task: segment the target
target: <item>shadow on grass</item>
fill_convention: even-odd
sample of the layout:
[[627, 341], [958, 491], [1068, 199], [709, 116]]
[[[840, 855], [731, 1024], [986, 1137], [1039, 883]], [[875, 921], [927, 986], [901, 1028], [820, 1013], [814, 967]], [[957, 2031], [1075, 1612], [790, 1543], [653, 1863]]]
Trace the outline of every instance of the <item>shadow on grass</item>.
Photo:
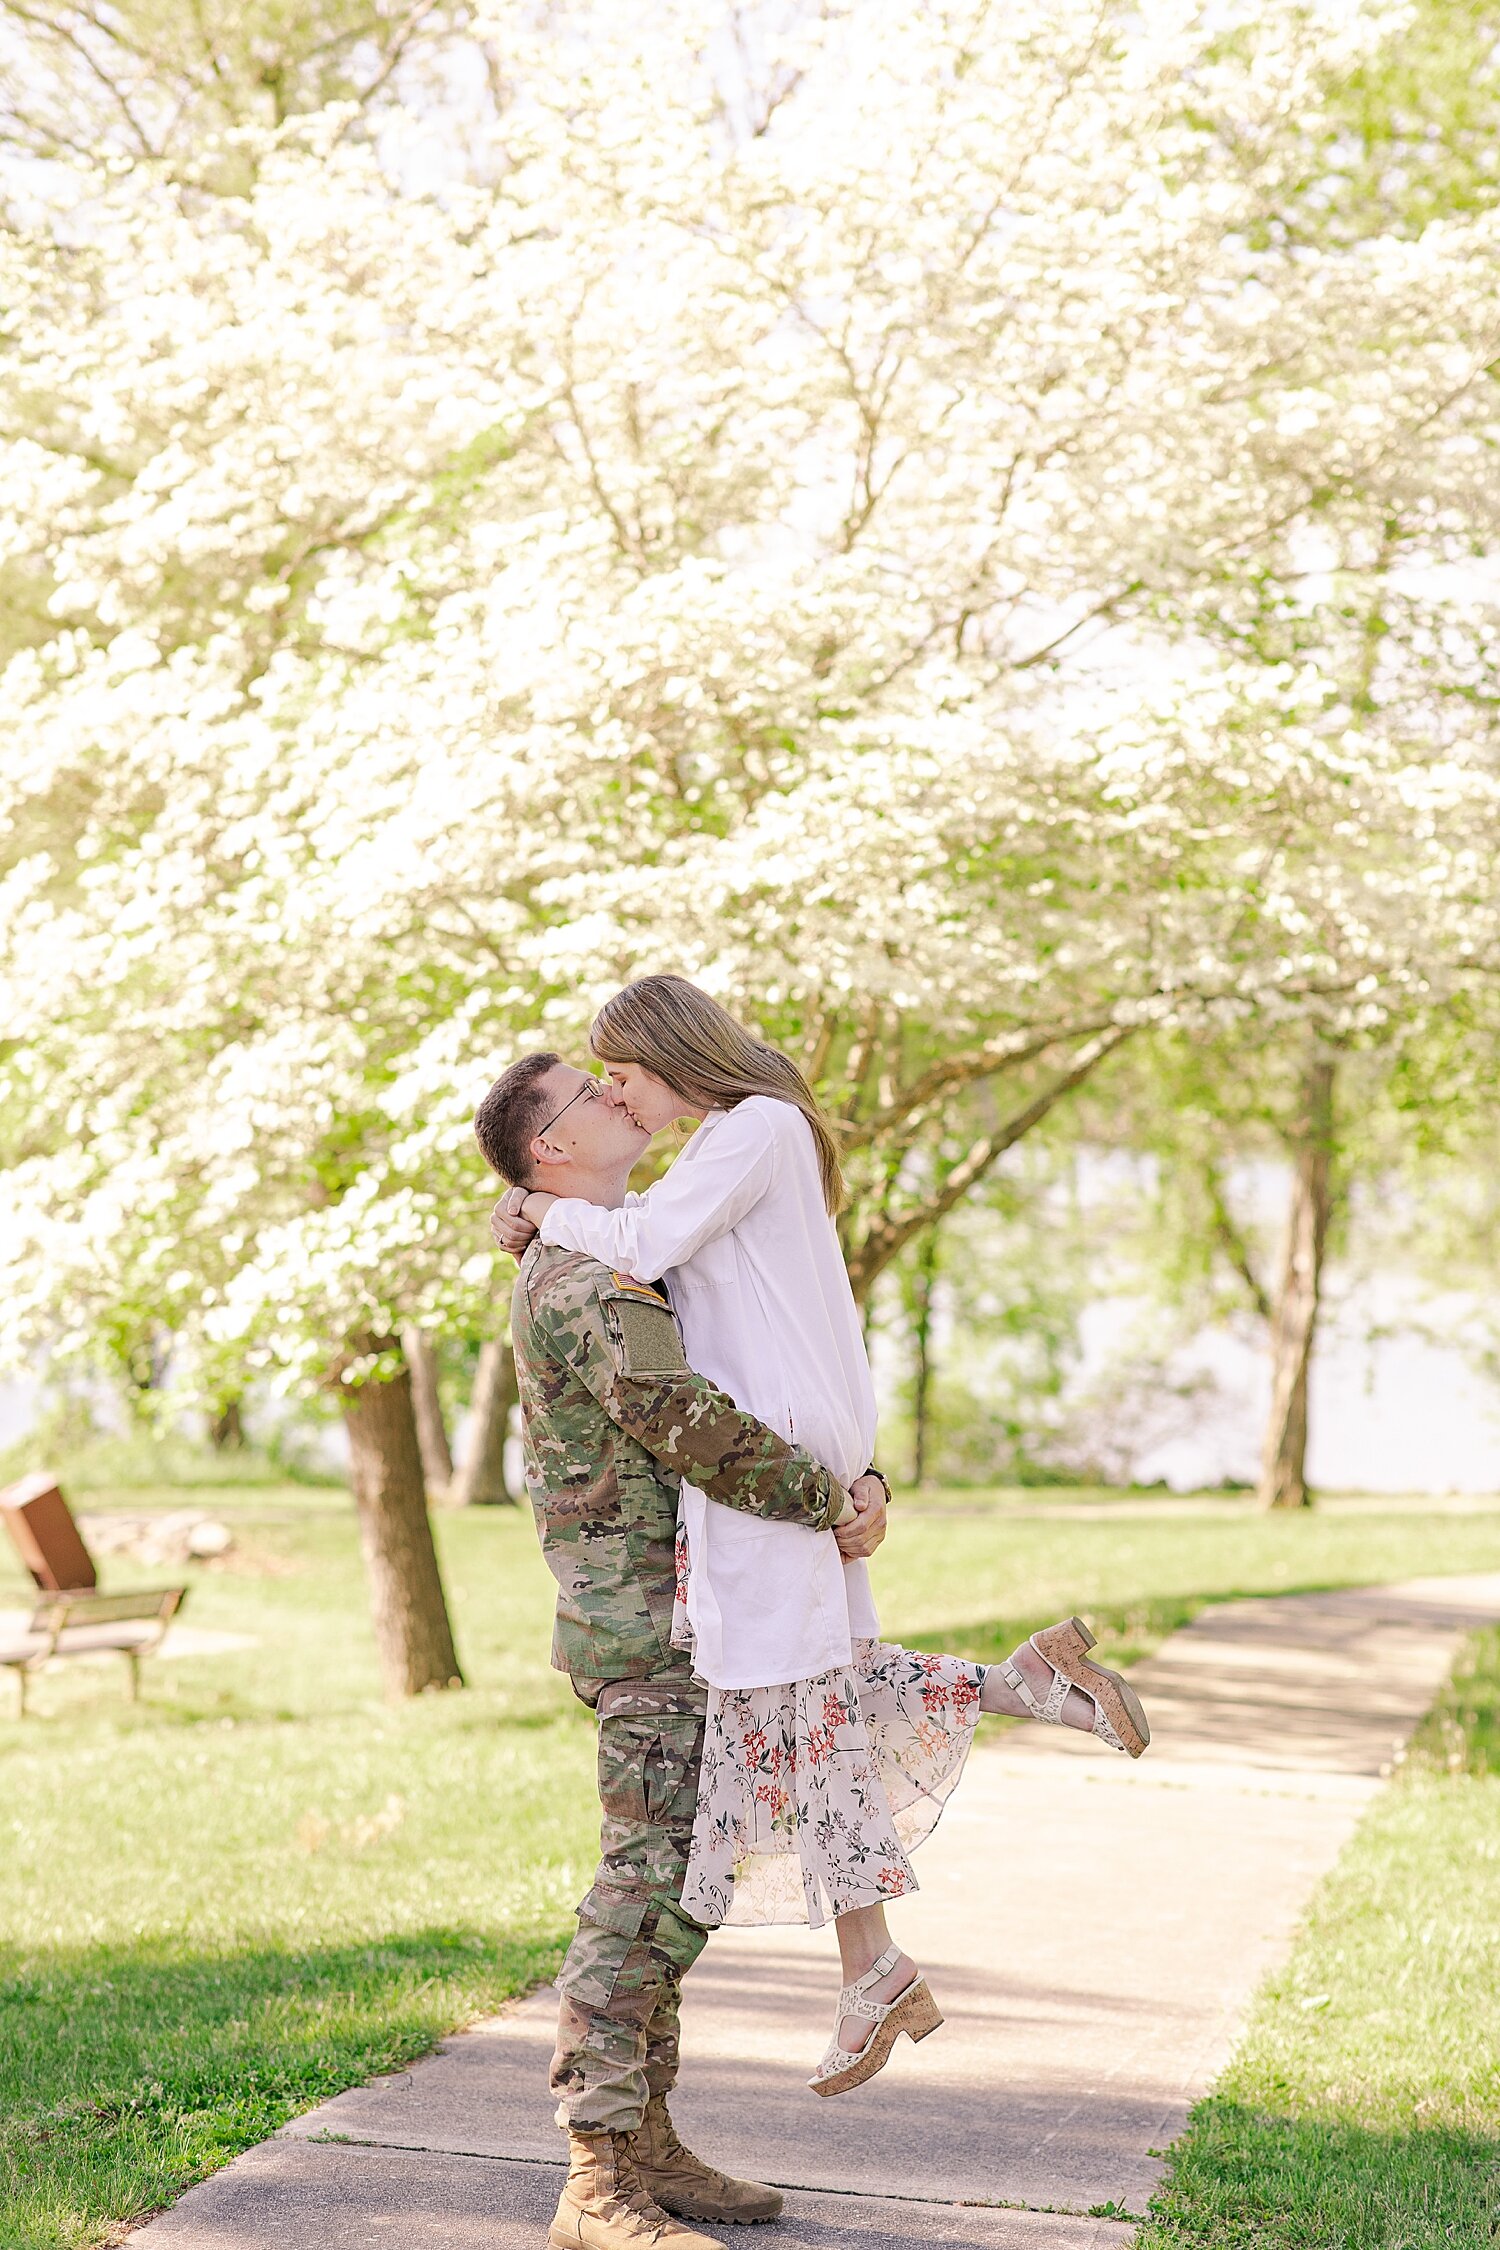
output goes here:
[[1138, 2250], [1186, 2250], [1186, 2246], [1212, 2245], [1212, 2250], [1442, 2250], [1479, 2250], [1500, 2236], [1500, 2141], [1448, 2128], [1383, 2131], [1340, 2120], [1283, 2117], [1211, 2096], [1196, 2109], [1138, 2240]]
[[421, 2055], [446, 2033], [554, 1973], [567, 1931], [497, 1939], [472, 1929], [427, 1929], [338, 1947], [251, 1945], [201, 1955], [162, 1943], [65, 1949], [0, 1948], [0, 2241], [7, 2250], [71, 2250], [115, 2239], [110, 2223], [148, 2214], [318, 2101]]

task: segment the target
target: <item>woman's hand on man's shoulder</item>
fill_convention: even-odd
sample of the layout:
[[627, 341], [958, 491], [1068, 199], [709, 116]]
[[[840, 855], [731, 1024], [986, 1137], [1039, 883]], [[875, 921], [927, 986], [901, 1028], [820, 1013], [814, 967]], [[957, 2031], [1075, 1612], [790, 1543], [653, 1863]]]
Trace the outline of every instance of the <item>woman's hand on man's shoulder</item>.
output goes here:
[[490, 1218], [490, 1231], [497, 1248], [518, 1259], [523, 1255], [538, 1231], [537, 1225], [524, 1214], [528, 1190], [513, 1186], [494, 1206]]

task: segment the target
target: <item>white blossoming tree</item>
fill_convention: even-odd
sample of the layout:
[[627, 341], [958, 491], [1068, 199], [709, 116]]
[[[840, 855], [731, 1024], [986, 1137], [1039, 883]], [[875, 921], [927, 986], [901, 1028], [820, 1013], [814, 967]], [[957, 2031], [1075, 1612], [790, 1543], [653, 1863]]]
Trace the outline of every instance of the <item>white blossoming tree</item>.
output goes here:
[[[1267, 184], [1305, 160], [1307, 114], [1389, 27], [1382, 10], [1263, 6], [1231, 41], [1214, 11], [1047, 5], [746, 9], [602, 4], [473, 23], [473, 74], [430, 72], [403, 108], [394, 73], [267, 125], [242, 106], [165, 154], [53, 147], [0, 245], [12, 408], [0, 487], [0, 568], [23, 594], [2, 677], [5, 1340], [86, 1350], [104, 1322], [164, 1322], [207, 1387], [257, 1371], [344, 1405], [388, 1680], [405, 1692], [457, 1676], [426, 1519], [399, 1329], [480, 1333], [495, 1317], [471, 1107], [518, 1043], [576, 1043], [599, 996], [647, 965], [686, 969], [796, 1047], [847, 1115], [858, 1190], [846, 1242], [859, 1289], [1133, 1032], [1246, 1015], [1369, 1020], [1494, 946], [1462, 857], [1489, 818], [1482, 773], [1461, 749], [1440, 762], [1335, 693], [1309, 650], [1245, 647], [1255, 590], [1329, 520], [1331, 490], [1360, 534], [1417, 458], [1456, 495], [1487, 359], [1492, 229], [1479, 211], [1428, 240], [1286, 241], [1263, 225]], [[935, 1193], [914, 1149], [961, 1129], [965, 1145]]]

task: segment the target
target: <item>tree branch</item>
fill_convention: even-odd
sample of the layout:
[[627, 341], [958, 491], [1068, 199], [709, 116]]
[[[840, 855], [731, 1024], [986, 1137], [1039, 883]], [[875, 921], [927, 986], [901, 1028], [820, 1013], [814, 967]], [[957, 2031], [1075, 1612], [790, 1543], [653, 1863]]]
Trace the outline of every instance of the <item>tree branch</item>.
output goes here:
[[865, 1119], [849, 1125], [845, 1145], [855, 1148], [868, 1146], [894, 1126], [909, 1122], [913, 1115], [944, 1096], [1006, 1068], [1019, 1066], [1058, 1045], [1097, 1036], [1111, 1028], [1107, 1020], [1049, 1027], [1041, 1032], [1029, 1026], [993, 1039], [975, 1051], [943, 1059], [911, 1082]]
[[1035, 667], [1057, 652], [1076, 634], [1092, 623], [1111, 617], [1118, 607], [1141, 589], [1143, 581], [1135, 579], [1106, 597], [1045, 644], [1013, 662], [1012, 669], [1020, 671]]
[[1203, 1166], [1203, 1180], [1209, 1203], [1211, 1225], [1214, 1237], [1230, 1265], [1244, 1284], [1257, 1313], [1267, 1322], [1272, 1318], [1273, 1308], [1269, 1295], [1254, 1269], [1248, 1245], [1229, 1211], [1218, 1166], [1211, 1159]]
[[912, 1238], [944, 1217], [1014, 1144], [1039, 1123], [1061, 1099], [1092, 1073], [1131, 1033], [1132, 1027], [1111, 1026], [1080, 1050], [1064, 1073], [991, 1133], [978, 1138], [950, 1172], [939, 1192], [895, 1215], [882, 1215], [872, 1222], [861, 1241], [852, 1248], [847, 1261], [855, 1298], [862, 1301], [882, 1270]]

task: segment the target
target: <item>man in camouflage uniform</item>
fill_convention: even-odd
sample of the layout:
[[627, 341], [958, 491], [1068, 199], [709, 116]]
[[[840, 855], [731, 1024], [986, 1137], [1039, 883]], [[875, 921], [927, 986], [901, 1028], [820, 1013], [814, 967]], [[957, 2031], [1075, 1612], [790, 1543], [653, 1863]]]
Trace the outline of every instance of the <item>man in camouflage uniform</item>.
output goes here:
[[[701, 2250], [715, 2241], [677, 2220], [773, 2220], [783, 2201], [775, 2190], [727, 2178], [685, 2151], [673, 2131], [665, 2100], [677, 2077], [680, 1984], [708, 1935], [679, 1905], [697, 1800], [705, 1694], [671, 1637], [678, 1484], [684, 1476], [720, 1502], [822, 1529], [836, 1520], [846, 1553], [871, 1553], [885, 1527], [878, 1498], [855, 1505], [819, 1463], [746, 1414], [688, 1367], [674, 1318], [659, 1293], [580, 1254], [533, 1242], [523, 1257], [513, 1302], [512, 1332], [524, 1422], [527, 1478], [545, 1555], [559, 1585], [552, 1661], [598, 1713], [602, 1856], [560, 1976], [560, 2028], [550, 2078], [570, 2140], [570, 2172], [549, 2238], [554, 2250], [632, 2250], [651, 2243]], [[648, 1137], [589, 1077], [549, 1054], [515, 1063], [480, 1105], [475, 1128], [488, 1162], [512, 1183], [547, 1188], [616, 1206]]]

